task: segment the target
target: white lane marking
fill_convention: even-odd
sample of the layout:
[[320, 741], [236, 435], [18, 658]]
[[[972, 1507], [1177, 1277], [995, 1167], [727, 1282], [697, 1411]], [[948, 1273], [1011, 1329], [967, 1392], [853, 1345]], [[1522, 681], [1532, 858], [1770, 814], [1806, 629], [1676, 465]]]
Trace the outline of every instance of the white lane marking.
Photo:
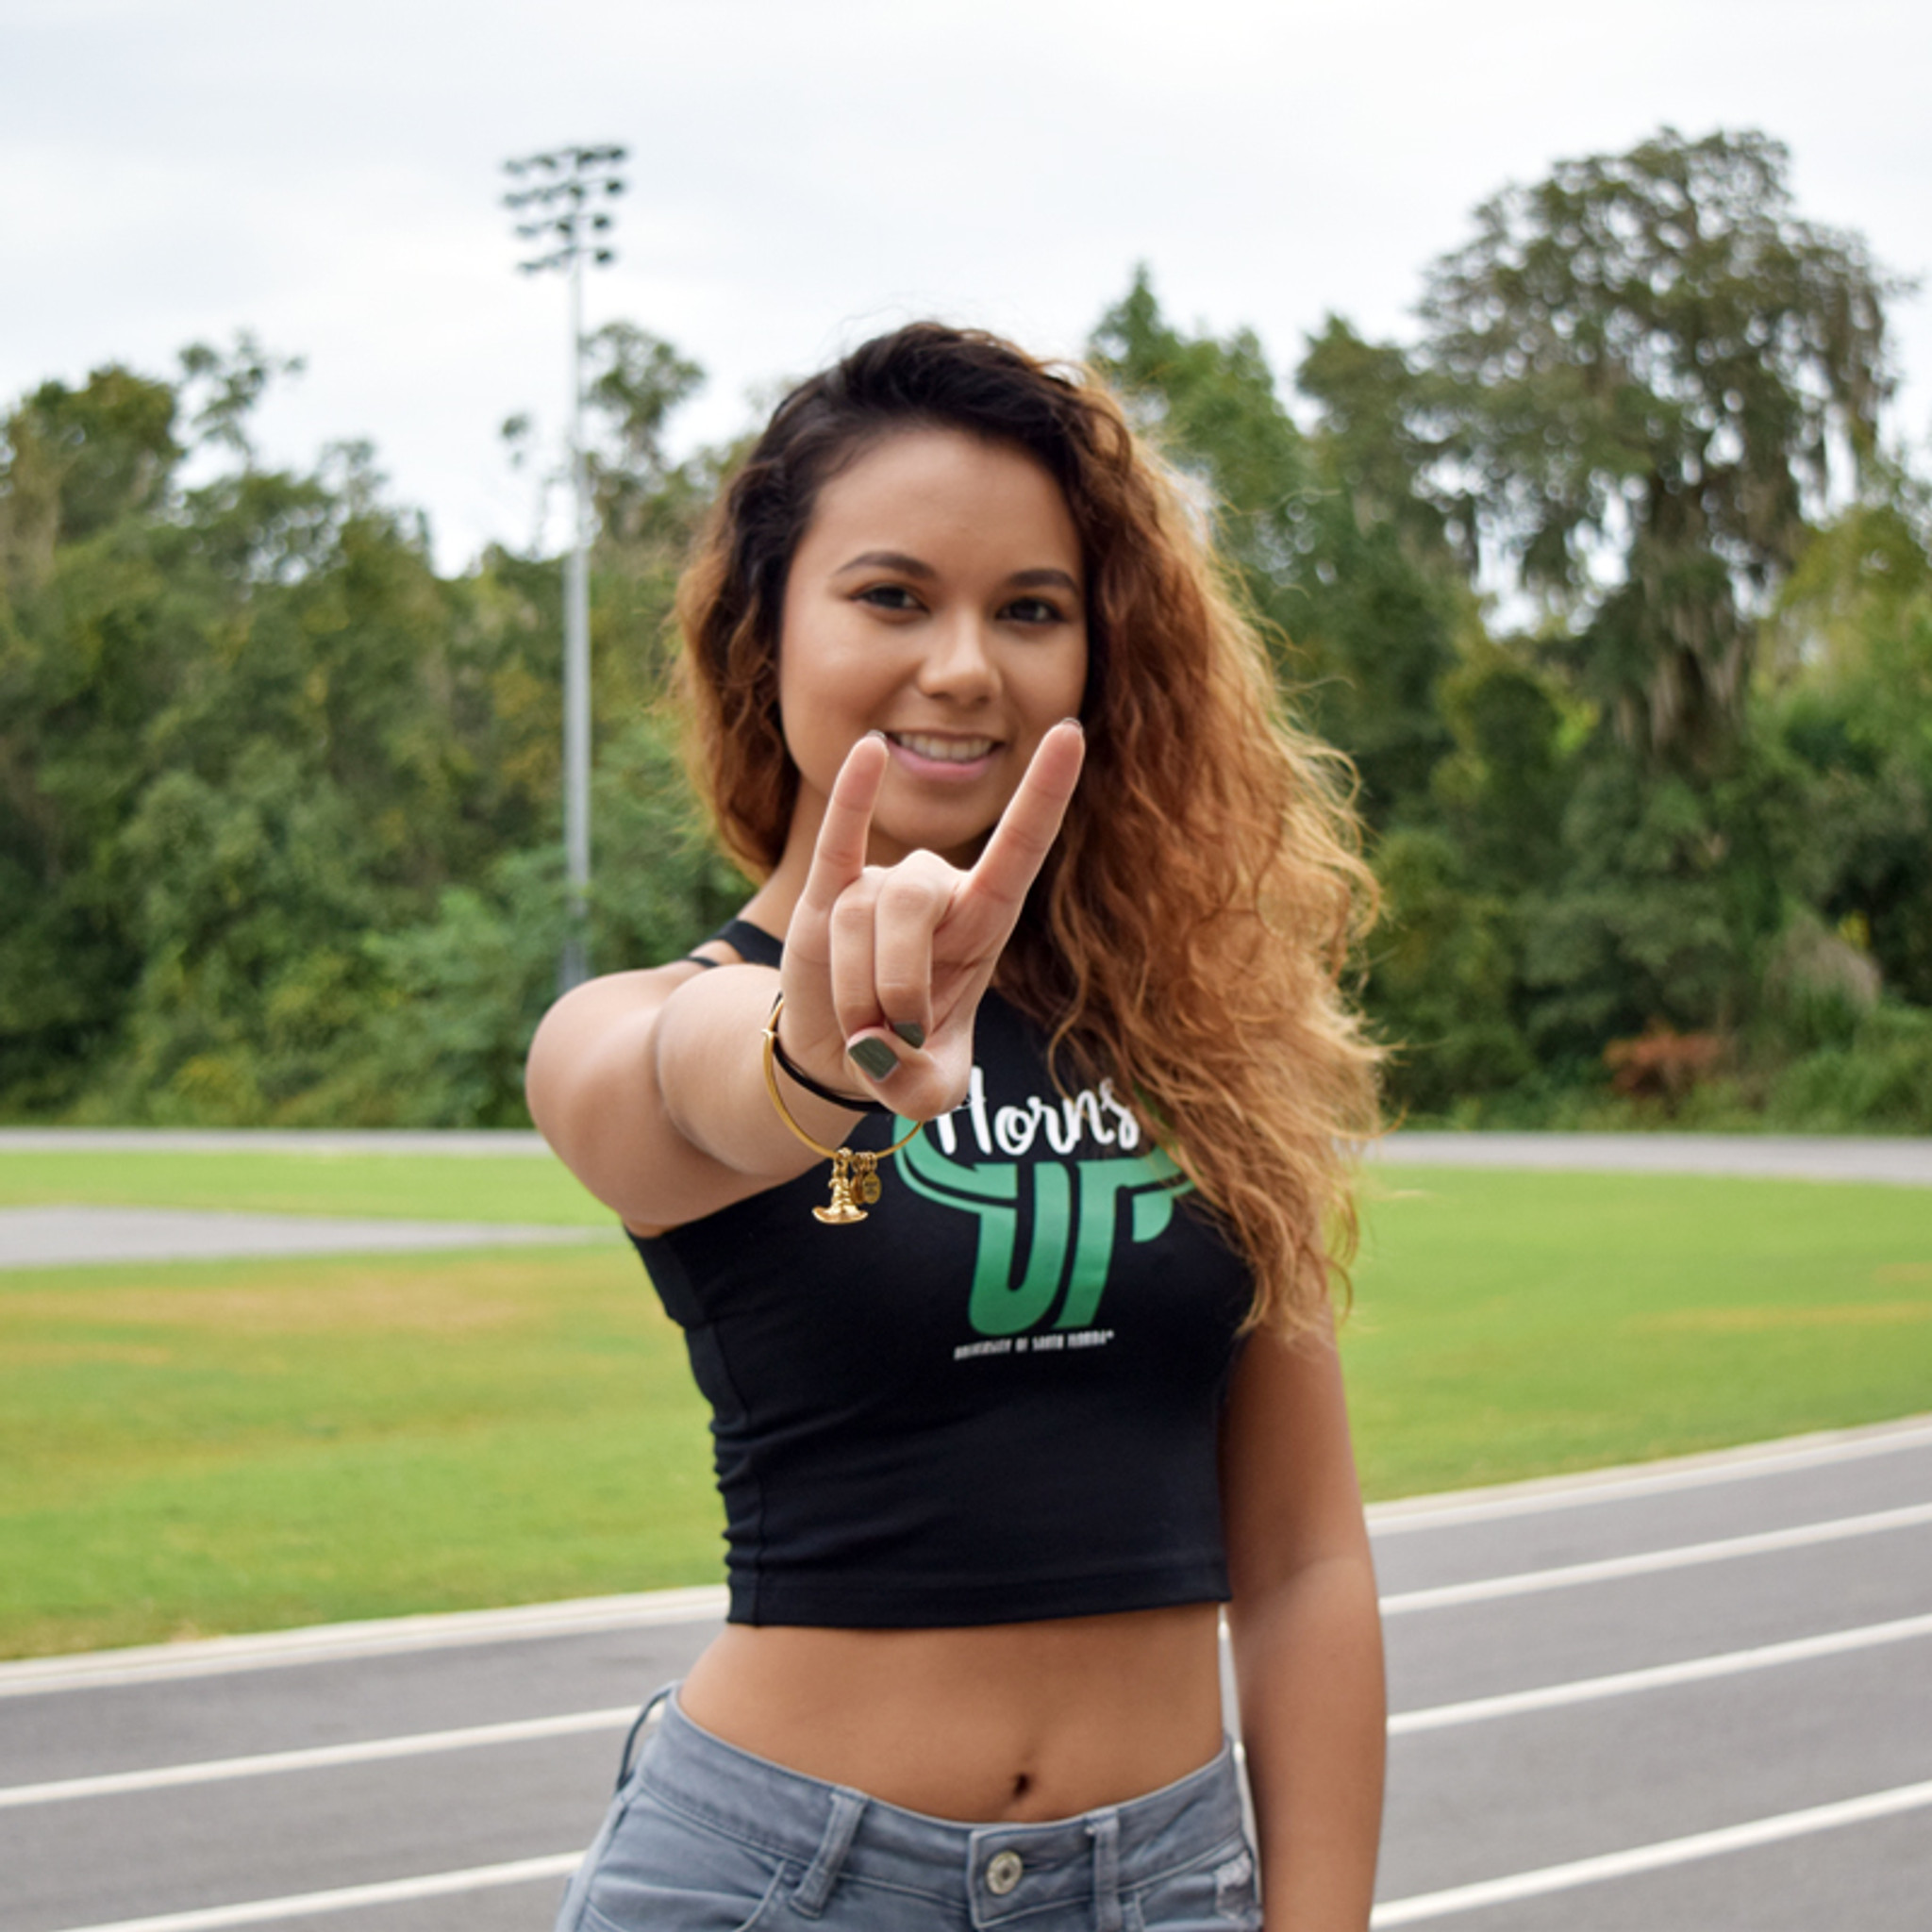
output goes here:
[[1794, 1439], [1780, 1446], [1756, 1445], [1677, 1460], [1647, 1469], [1637, 1466], [1531, 1480], [1487, 1491], [1450, 1492], [1370, 1505], [1367, 1515], [1377, 1541], [1417, 1531], [1540, 1513], [1835, 1465], [1932, 1445], [1932, 1422]]
[[1391, 1594], [1380, 1599], [1383, 1616], [1505, 1598], [1732, 1559], [1752, 1555], [1807, 1547], [1932, 1523], [1932, 1502], [1724, 1539]]
[[723, 1586], [701, 1586], [473, 1611], [436, 1613], [139, 1647], [107, 1652], [0, 1663], [0, 1698], [325, 1662], [369, 1656], [457, 1648], [485, 1643], [571, 1636], [662, 1624], [722, 1622], [729, 1601]]
[[1730, 1852], [1749, 1849], [1813, 1833], [1887, 1818], [1932, 1805], [1932, 1780], [1608, 1854], [1384, 1903], [1374, 1909], [1370, 1924], [1376, 1932], [1481, 1907], [1641, 1874]]
[[1753, 1671], [1853, 1653], [1860, 1650], [1932, 1635], [1932, 1613], [1840, 1631], [1528, 1690], [1409, 1710], [1391, 1715], [1388, 1727], [1391, 1737], [1714, 1679]]
[[214, 1932], [214, 1928], [259, 1924], [307, 1915], [460, 1893], [568, 1875], [580, 1864], [584, 1853], [580, 1851], [421, 1876], [176, 1912], [75, 1928], [71, 1932]]
[[75, 1799], [113, 1795], [291, 1772], [350, 1765], [613, 1729], [634, 1722], [639, 1712], [634, 1705], [548, 1717], [297, 1749], [0, 1788], [0, 1809]]
[[[0, 1809], [371, 1762], [615, 1729], [635, 1721], [635, 1707], [625, 1706], [549, 1717], [95, 1775], [0, 1788]], [[1932, 1634], [1932, 1612], [1927, 1614], [1673, 1663], [1395, 1713], [1388, 1721], [1391, 1737], [1695, 1682], [1855, 1652]]]

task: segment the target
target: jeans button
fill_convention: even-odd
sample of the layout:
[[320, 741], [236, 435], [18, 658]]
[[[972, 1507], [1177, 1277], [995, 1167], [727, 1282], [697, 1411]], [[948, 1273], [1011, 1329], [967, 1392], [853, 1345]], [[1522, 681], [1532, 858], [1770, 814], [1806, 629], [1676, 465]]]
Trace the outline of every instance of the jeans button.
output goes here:
[[986, 1868], [985, 1876], [989, 1890], [997, 1895], [1006, 1896], [1017, 1887], [1024, 1874], [1024, 1861], [1016, 1852], [1008, 1849], [1000, 1851], [991, 1858]]

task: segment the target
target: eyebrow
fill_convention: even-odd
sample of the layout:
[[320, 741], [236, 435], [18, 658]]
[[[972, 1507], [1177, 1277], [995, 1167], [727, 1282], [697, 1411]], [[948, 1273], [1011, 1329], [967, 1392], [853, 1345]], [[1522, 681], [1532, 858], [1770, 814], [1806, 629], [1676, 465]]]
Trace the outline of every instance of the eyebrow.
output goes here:
[[835, 575], [841, 575], [861, 568], [878, 568], [892, 571], [924, 580], [933, 579], [937, 574], [931, 566], [907, 554], [888, 551], [872, 551], [858, 555], [842, 565]]
[[[932, 581], [938, 575], [931, 565], [908, 554], [889, 551], [871, 551], [853, 557], [833, 575], [841, 575], [862, 568], [890, 570], [923, 581]], [[1021, 589], [1060, 588], [1075, 595], [1079, 595], [1079, 585], [1069, 573], [1054, 566], [1014, 572], [1007, 580], [1009, 587]]]

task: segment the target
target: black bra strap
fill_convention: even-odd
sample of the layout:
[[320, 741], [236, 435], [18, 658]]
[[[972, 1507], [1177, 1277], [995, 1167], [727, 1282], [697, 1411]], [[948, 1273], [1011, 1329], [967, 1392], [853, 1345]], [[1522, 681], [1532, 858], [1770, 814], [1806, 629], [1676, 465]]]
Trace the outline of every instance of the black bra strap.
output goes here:
[[[734, 917], [708, 936], [703, 943], [721, 941], [733, 947], [745, 962], [775, 968], [781, 964], [784, 943], [773, 935], [742, 919]], [[708, 961], [703, 963], [719, 964], [725, 962]]]
[[[744, 962], [775, 968], [782, 962], [783, 942], [773, 935], [742, 919], [734, 917], [698, 943], [705, 944], [720, 941], [731, 945]], [[692, 952], [683, 958], [707, 969], [728, 963]]]

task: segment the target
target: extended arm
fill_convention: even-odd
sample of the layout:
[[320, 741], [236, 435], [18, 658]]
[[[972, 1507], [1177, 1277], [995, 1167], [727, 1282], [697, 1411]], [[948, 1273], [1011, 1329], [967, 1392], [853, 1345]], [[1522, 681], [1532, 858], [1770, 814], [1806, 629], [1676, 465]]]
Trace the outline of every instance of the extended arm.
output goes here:
[[[918, 850], [890, 869], [866, 865], [868, 832], [888, 754], [883, 740], [863, 738], [848, 756], [824, 809], [808, 875], [790, 917], [783, 972], [741, 964], [708, 972], [689, 963], [600, 979], [572, 991], [546, 1017], [532, 1045], [525, 1086], [533, 1117], [554, 1148], [593, 1194], [637, 1229], [671, 1227], [804, 1173], [816, 1159], [778, 1120], [763, 1085], [761, 1032], [781, 984], [786, 1001], [782, 1028], [791, 1058], [824, 1087], [883, 1099], [910, 1119], [931, 1119], [956, 1106], [967, 1091], [975, 1009], [1063, 815], [1082, 761], [1079, 729], [1063, 724], [1047, 734], [977, 863], [966, 873]], [[812, 1096], [779, 1074], [789, 1109], [808, 1133], [830, 1145], [842, 1140], [856, 1115]], [[880, 1042], [891, 1064], [883, 1079], [869, 1078], [846, 1050], [870, 1037]]]
[[1251, 1337], [1237, 1371], [1224, 1433], [1223, 1489], [1233, 1591], [1228, 1613], [1249, 1780], [1255, 1804], [1268, 1932], [1360, 1932], [1368, 1924], [1381, 1817], [1386, 1704], [1375, 1583], [1348, 1429], [1341, 1370], [1332, 1337], [1325, 1328], [1289, 1343], [1267, 1332]]

